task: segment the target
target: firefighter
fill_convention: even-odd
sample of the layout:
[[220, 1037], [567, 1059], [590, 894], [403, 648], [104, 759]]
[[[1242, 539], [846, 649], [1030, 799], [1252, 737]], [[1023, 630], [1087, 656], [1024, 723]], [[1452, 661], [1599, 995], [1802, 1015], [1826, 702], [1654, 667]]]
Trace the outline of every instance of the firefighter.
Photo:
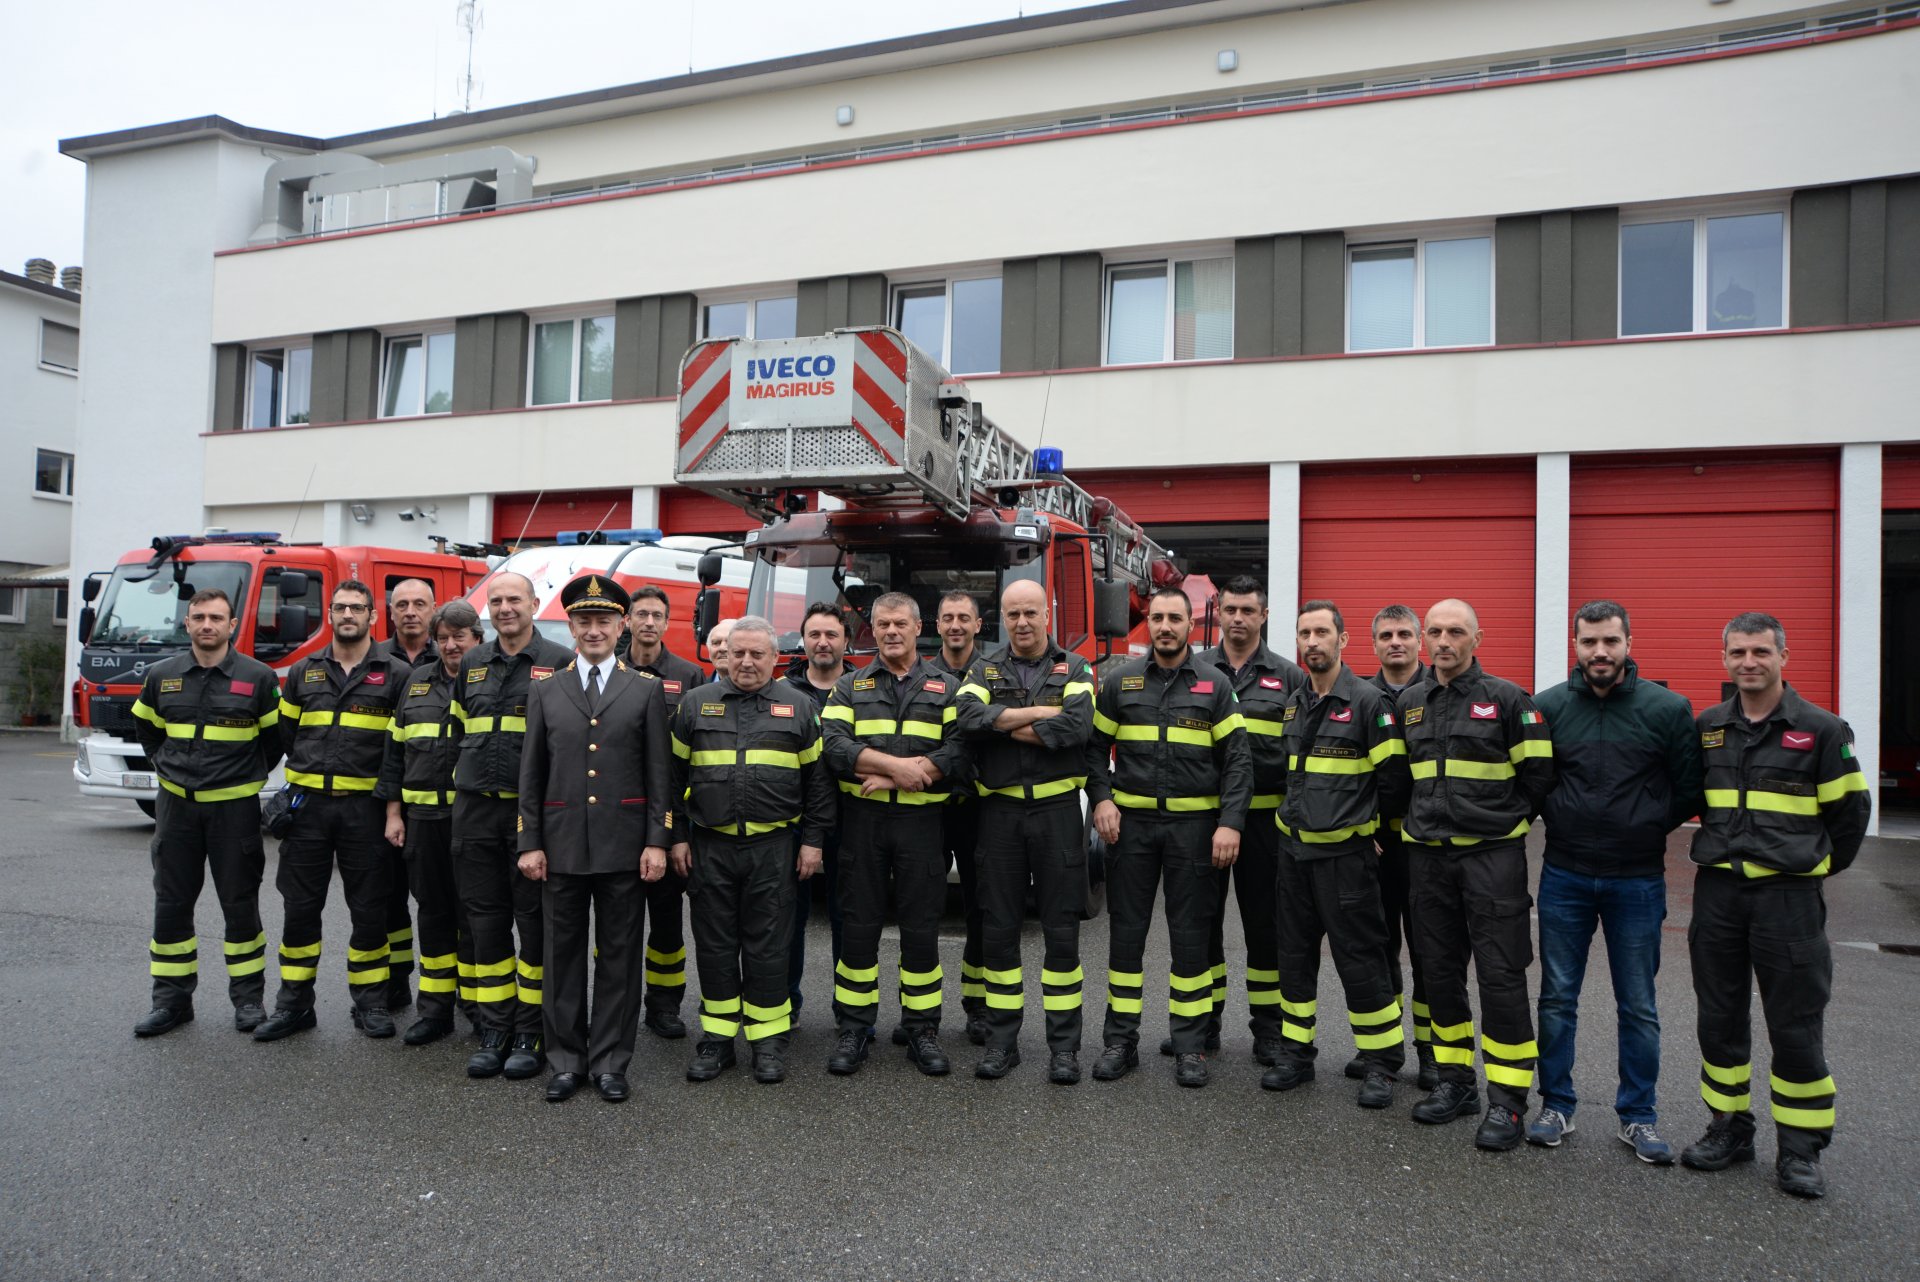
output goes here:
[[671, 860], [688, 883], [696, 957], [701, 981], [701, 1038], [685, 1076], [692, 1081], [710, 1081], [735, 1063], [734, 1038], [744, 1030], [756, 1080], [766, 1085], [784, 1080], [792, 1014], [788, 945], [800, 882], [817, 874], [836, 805], [833, 782], [823, 761], [820, 721], [790, 683], [772, 679], [778, 652], [772, 627], [763, 617], [738, 619], [729, 638], [732, 673], [686, 693], [672, 721], [672, 795], [680, 800], [674, 815]]
[[[577, 654], [565, 668], [529, 686], [518, 801], [518, 871], [543, 887], [543, 1037], [553, 1071], [544, 1096], [549, 1104], [571, 1099], [589, 1077], [604, 1102], [622, 1103], [631, 1095], [627, 1074], [634, 1050], [643, 988], [642, 928], [646, 905], [642, 883], [657, 881], [666, 871], [670, 794], [667, 711], [659, 677], [635, 669], [614, 655], [632, 600], [613, 579], [591, 571], [568, 581], [559, 594]], [[589, 1017], [589, 951], [592, 947], [591, 1012]]]
[[451, 815], [455, 747], [447, 729], [461, 657], [484, 640], [476, 611], [466, 601], [454, 601], [432, 613], [433, 657], [412, 669], [402, 703], [392, 722], [389, 743], [377, 793], [386, 805], [386, 840], [403, 852], [408, 882], [418, 909], [420, 981], [417, 1018], [402, 1038], [410, 1047], [429, 1044], [451, 1034], [456, 1003], [478, 1024], [472, 1001], [457, 999], [457, 974], [472, 974], [472, 936], [460, 904], [453, 873]]
[[1404, 1059], [1401, 1012], [1386, 955], [1387, 930], [1379, 890], [1374, 838], [1381, 826], [1381, 794], [1397, 795], [1396, 776], [1406, 770], [1406, 748], [1387, 698], [1343, 664], [1348, 637], [1341, 613], [1332, 601], [1312, 600], [1302, 604], [1296, 626], [1297, 645], [1310, 682], [1291, 696], [1281, 716], [1287, 773], [1276, 828], [1285, 838], [1278, 862], [1279, 959], [1284, 1050], [1262, 1079], [1263, 1088], [1286, 1092], [1313, 1079], [1321, 941], [1327, 939], [1346, 997], [1348, 1021], [1364, 1071], [1356, 1102], [1363, 1108], [1382, 1109], [1392, 1104], [1394, 1079]]
[[[956, 788], [948, 805], [943, 809], [944, 845], [950, 867], [958, 869], [965, 933], [961, 969], [961, 1002], [967, 1039], [975, 1045], [987, 1044], [986, 987], [982, 975], [983, 915], [978, 892], [975, 858], [980, 814], [978, 803], [967, 789]], [[936, 624], [942, 646], [928, 661], [953, 679], [957, 688], [964, 684], [980, 653], [976, 641], [982, 625], [980, 607], [971, 594], [957, 588], [941, 597]], [[904, 1028], [896, 1029], [895, 1041], [904, 1044]]]
[[[790, 667], [783, 677], [805, 700], [818, 722], [837, 682], [848, 671], [845, 660], [850, 634], [848, 615], [832, 602], [817, 601], [808, 605], [802, 621], [801, 642], [804, 652]], [[840, 955], [842, 924], [838, 892], [839, 846], [838, 809], [827, 816], [828, 829], [822, 851], [822, 866], [819, 884], [828, 915], [831, 958], [836, 964]], [[801, 887], [795, 898], [795, 918], [789, 946], [789, 989], [796, 1026], [804, 1003], [801, 985], [804, 976], [806, 931], [811, 914], [813, 896], [809, 887]]]
[[474, 959], [471, 975], [462, 975], [461, 995], [473, 998], [482, 1020], [481, 1044], [465, 1066], [470, 1077], [530, 1078], [539, 1072], [545, 1058], [542, 1046], [542, 986], [544, 955], [541, 888], [517, 870], [517, 831], [519, 779], [528, 692], [533, 680], [549, 676], [572, 660], [572, 651], [540, 635], [533, 626], [540, 603], [528, 578], [504, 571], [487, 582], [488, 615], [496, 634], [494, 640], [463, 655], [448, 721], [455, 748], [453, 847], [455, 878], [473, 937]]
[[1484, 637], [1474, 609], [1464, 601], [1447, 598], [1427, 612], [1424, 634], [1433, 675], [1401, 694], [1398, 707], [1409, 758], [1410, 790], [1404, 809], [1404, 836], [1409, 845], [1415, 952], [1425, 973], [1432, 1015], [1432, 1043], [1440, 1084], [1412, 1110], [1415, 1121], [1438, 1125], [1479, 1109], [1473, 1062], [1473, 1018], [1466, 991], [1466, 964], [1473, 959], [1483, 1023], [1480, 1040], [1491, 1102], [1474, 1139], [1480, 1149], [1508, 1152], [1522, 1141], [1522, 1122], [1537, 1055], [1525, 974], [1533, 954], [1525, 836], [1556, 780], [1548, 726], [1524, 689], [1485, 672], [1473, 655]]
[[1040, 979], [1052, 1083], [1069, 1086], [1080, 1081], [1083, 973], [1079, 955], [1079, 926], [1086, 895], [1086, 845], [1080, 801], [1093, 711], [1094, 678], [1085, 660], [1063, 649], [1050, 638], [1047, 592], [1032, 580], [1016, 580], [1002, 595], [1000, 616], [1009, 644], [973, 662], [960, 693], [957, 718], [974, 758], [978, 809], [977, 892], [982, 921], [981, 983], [987, 1048], [975, 1076], [998, 1080], [1020, 1062], [1018, 1039], [1024, 1015], [1025, 991], [1020, 941], [1027, 887], [1032, 883], [1045, 940]]
[[365, 583], [350, 578], [336, 588], [330, 600], [331, 641], [322, 651], [294, 662], [283, 685], [278, 726], [294, 808], [292, 825], [280, 845], [277, 881], [286, 914], [279, 951], [281, 980], [274, 1013], [253, 1031], [255, 1041], [272, 1041], [315, 1027], [314, 984], [322, 948], [322, 914], [333, 869], [337, 863], [351, 923], [347, 962], [353, 1021], [370, 1038], [392, 1037], [396, 1029], [387, 1004], [394, 957], [388, 929], [390, 848], [384, 839], [385, 803], [374, 794], [386, 754], [393, 714], [406, 694], [409, 670], [405, 660], [372, 643], [370, 633], [376, 599]]
[[1111, 933], [1104, 1045], [1092, 1073], [1099, 1080], [1116, 1080], [1138, 1065], [1138, 1040], [1144, 988], [1143, 953], [1155, 895], [1163, 876], [1171, 957], [1169, 1008], [1178, 1083], [1199, 1088], [1208, 1082], [1204, 1039], [1213, 1010], [1213, 971], [1208, 949], [1218, 897], [1216, 883], [1238, 856], [1252, 790], [1252, 766], [1244, 724], [1227, 674], [1198, 660], [1188, 643], [1192, 622], [1191, 607], [1181, 588], [1163, 587], [1147, 603], [1152, 653], [1117, 666], [1100, 681], [1088, 751], [1087, 788], [1096, 829], [1109, 848], [1107, 878]]
[[905, 593], [887, 592], [875, 599], [870, 616], [879, 660], [864, 671], [842, 675], [821, 714], [827, 762], [842, 792], [839, 892], [842, 921], [841, 952], [835, 966], [835, 1011], [839, 1035], [827, 1069], [840, 1076], [856, 1072], [867, 1056], [879, 1000], [878, 955], [881, 929], [891, 881], [900, 929], [899, 997], [909, 1059], [927, 1076], [946, 1075], [951, 1063], [939, 1043], [943, 974], [938, 951], [938, 922], [946, 899], [942, 815], [952, 787], [965, 781], [966, 758], [955, 726], [957, 681], [916, 655], [921, 619], [918, 604]]
[[1681, 1153], [1685, 1166], [1711, 1171], [1754, 1158], [1750, 992], [1757, 985], [1771, 1045], [1769, 1091], [1777, 1138], [1776, 1179], [1782, 1191], [1812, 1199], [1827, 1191], [1818, 1156], [1832, 1139], [1836, 1088], [1824, 1054], [1823, 1021], [1833, 979], [1822, 883], [1854, 862], [1870, 819], [1871, 793], [1852, 751], [1852, 732], [1844, 721], [1805, 700], [1782, 679], [1788, 653], [1783, 627], [1775, 616], [1751, 611], [1736, 616], [1723, 629], [1723, 662], [1736, 694], [1697, 718], [1704, 765], [1704, 804], [1690, 853], [1697, 870], [1688, 936], [1702, 1057], [1701, 1094], [1714, 1115], [1704, 1136]]
[[[1231, 872], [1218, 878], [1218, 903], [1209, 942], [1214, 1001], [1204, 1049], [1218, 1051], [1226, 990], [1224, 919], [1229, 881], [1236, 892], [1247, 952], [1246, 989], [1257, 1063], [1272, 1066], [1281, 1052], [1280, 984], [1275, 899], [1280, 833], [1273, 821], [1285, 787], [1286, 757], [1281, 745], [1282, 715], [1288, 700], [1307, 680], [1298, 666], [1265, 646], [1263, 636], [1269, 613], [1266, 590], [1254, 577], [1243, 575], [1226, 580], [1216, 601], [1222, 638], [1220, 646], [1201, 652], [1199, 660], [1221, 669], [1233, 686], [1247, 731], [1254, 778], [1248, 825]], [[1171, 1037], [1161, 1043], [1161, 1054], [1174, 1054]]]
[[[438, 656], [431, 629], [435, 606], [433, 584], [418, 578], [401, 580], [390, 587], [387, 608], [390, 638], [383, 644], [411, 670], [434, 661]], [[409, 900], [411, 874], [402, 847], [390, 844], [386, 850], [389, 861], [389, 893], [387, 921], [390, 952], [389, 1011], [396, 1014], [413, 1003], [410, 981], [415, 944]]]
[[[1422, 1090], [1432, 1092], [1439, 1080], [1432, 1053], [1430, 1012], [1423, 970], [1411, 947], [1412, 933], [1409, 888], [1409, 858], [1402, 834], [1402, 818], [1389, 817], [1375, 836], [1379, 857], [1379, 880], [1387, 933], [1387, 953], [1396, 996], [1410, 1009], [1418, 1069], [1417, 1086]], [[1387, 696], [1390, 709], [1404, 690], [1427, 679], [1430, 671], [1420, 660], [1421, 620], [1409, 606], [1393, 603], [1380, 610], [1372, 620], [1372, 644], [1380, 668], [1368, 681]], [[1351, 1078], [1364, 1078], [1366, 1065], [1358, 1055], [1346, 1065], [1345, 1075]], [[1412, 985], [1409, 1004], [1400, 962], [1404, 939]]]
[[151, 945], [152, 1010], [135, 1027], [136, 1037], [156, 1037], [192, 1020], [199, 963], [193, 911], [210, 867], [225, 921], [223, 948], [236, 1029], [251, 1033], [263, 1022], [265, 939], [259, 912], [259, 890], [265, 866], [257, 796], [279, 756], [279, 686], [272, 668], [231, 649], [237, 624], [230, 597], [216, 588], [193, 594], [184, 620], [191, 651], [150, 667], [132, 712], [136, 737], [159, 777], [152, 848], [155, 906]]
[[[677, 1040], [687, 1035], [680, 1012], [686, 989], [685, 878], [670, 867], [660, 879], [645, 884], [648, 937], [645, 942], [645, 975], [644, 1024], [662, 1039]], [[625, 658], [630, 666], [659, 678], [670, 718], [685, 692], [707, 682], [701, 666], [668, 651], [663, 640], [672, 608], [665, 592], [655, 585], [642, 585], [632, 591]]]

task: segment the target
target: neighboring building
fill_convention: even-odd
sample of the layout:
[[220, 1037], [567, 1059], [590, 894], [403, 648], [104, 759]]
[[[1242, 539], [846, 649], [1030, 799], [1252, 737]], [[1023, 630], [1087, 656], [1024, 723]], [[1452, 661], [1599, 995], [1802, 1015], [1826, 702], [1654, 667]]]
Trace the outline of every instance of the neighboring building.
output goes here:
[[22, 719], [57, 715], [62, 704], [64, 635], [68, 617], [68, 569], [73, 506], [81, 312], [78, 269], [67, 269], [68, 289], [54, 283], [53, 264], [38, 258], [27, 263], [28, 276], [0, 271], [0, 490], [8, 496], [0, 505], [0, 726], [21, 724]]
[[[281, 529], [291, 538], [413, 543], [427, 533], [507, 539], [579, 526], [657, 524], [674, 533], [738, 530], [737, 513], [671, 486], [677, 359], [700, 334], [780, 335], [891, 321], [968, 380], [998, 423], [1061, 448], [1076, 478], [1112, 496], [1200, 569], [1264, 573], [1277, 603], [1331, 595], [1359, 632], [1379, 605], [1462, 594], [1481, 607], [1488, 667], [1534, 685], [1564, 679], [1570, 607], [1600, 593], [1630, 605], [1642, 669], [1705, 704], [1720, 697], [1718, 626], [1739, 608], [1770, 607], [1786, 621], [1798, 688], [1853, 720], [1869, 771], [1880, 761], [1883, 563], [1890, 625], [1920, 611], [1920, 584], [1906, 578], [1920, 517], [1920, 103], [1920, 5], [1640, 0], [1364, 0], [1345, 4], [1164, 0], [1114, 4], [698, 74], [326, 140], [271, 133], [213, 117], [68, 140], [62, 150], [89, 164], [89, 317], [78, 565], [90, 570], [169, 525]], [[1885, 726], [1890, 765], [1916, 718], [1894, 713]], [[1895, 709], [1920, 697], [1897, 669], [1886, 694]]]

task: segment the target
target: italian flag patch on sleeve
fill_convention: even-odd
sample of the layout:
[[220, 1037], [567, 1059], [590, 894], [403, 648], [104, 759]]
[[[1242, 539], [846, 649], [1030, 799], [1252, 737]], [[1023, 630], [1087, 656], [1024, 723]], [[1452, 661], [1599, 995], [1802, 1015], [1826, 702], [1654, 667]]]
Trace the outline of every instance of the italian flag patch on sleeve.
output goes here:
[[1396, 724], [1394, 716], [1390, 713], [1382, 713], [1376, 719], [1375, 723], [1377, 727], [1390, 727]]
[[1536, 711], [1524, 711], [1520, 719], [1522, 725], [1538, 725], [1545, 724], [1545, 717]]
[[1841, 748], [1841, 755], [1843, 759], [1850, 759], [1854, 757], [1854, 753], [1850, 743], [1844, 743]]

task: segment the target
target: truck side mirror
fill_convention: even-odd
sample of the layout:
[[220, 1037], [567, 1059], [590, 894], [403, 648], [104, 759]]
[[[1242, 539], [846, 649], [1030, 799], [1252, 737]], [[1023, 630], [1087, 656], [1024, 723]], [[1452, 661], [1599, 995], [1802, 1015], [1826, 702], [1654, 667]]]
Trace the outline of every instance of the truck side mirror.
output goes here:
[[704, 655], [705, 639], [720, 620], [721, 595], [710, 586], [704, 586], [697, 595], [694, 612], [694, 625], [696, 648]]
[[707, 553], [698, 558], [696, 571], [698, 581], [703, 588], [711, 588], [721, 580], [723, 569], [723, 557], [716, 553]]
[[1093, 581], [1094, 629], [1097, 638], [1108, 640], [1124, 637], [1130, 631], [1130, 588], [1123, 580], [1097, 579]]
[[304, 572], [293, 570], [282, 570], [276, 581], [280, 600], [295, 600], [306, 596], [309, 590], [310, 576]]
[[297, 645], [311, 635], [312, 630], [307, 606], [300, 604], [281, 604], [276, 613], [276, 638], [280, 644], [291, 647]]
[[95, 607], [89, 604], [83, 607], [79, 614], [77, 638], [84, 646], [90, 639], [97, 620], [97, 612]]
[[90, 575], [82, 582], [82, 597], [84, 602], [93, 602], [99, 595], [102, 587], [103, 579], [97, 575]]

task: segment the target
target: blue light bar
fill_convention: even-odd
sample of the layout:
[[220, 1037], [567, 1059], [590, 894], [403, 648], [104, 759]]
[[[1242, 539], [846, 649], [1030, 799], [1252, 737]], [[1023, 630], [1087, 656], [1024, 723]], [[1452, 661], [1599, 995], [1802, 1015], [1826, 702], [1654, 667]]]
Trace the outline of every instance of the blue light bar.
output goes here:
[[1033, 458], [1036, 474], [1048, 476], [1058, 476], [1064, 473], [1063, 458], [1063, 450], [1055, 447], [1046, 447], [1035, 450]]
[[564, 531], [557, 535], [555, 542], [560, 545], [639, 544], [658, 543], [663, 536], [663, 530], [650, 529], [635, 529], [586, 531]]

